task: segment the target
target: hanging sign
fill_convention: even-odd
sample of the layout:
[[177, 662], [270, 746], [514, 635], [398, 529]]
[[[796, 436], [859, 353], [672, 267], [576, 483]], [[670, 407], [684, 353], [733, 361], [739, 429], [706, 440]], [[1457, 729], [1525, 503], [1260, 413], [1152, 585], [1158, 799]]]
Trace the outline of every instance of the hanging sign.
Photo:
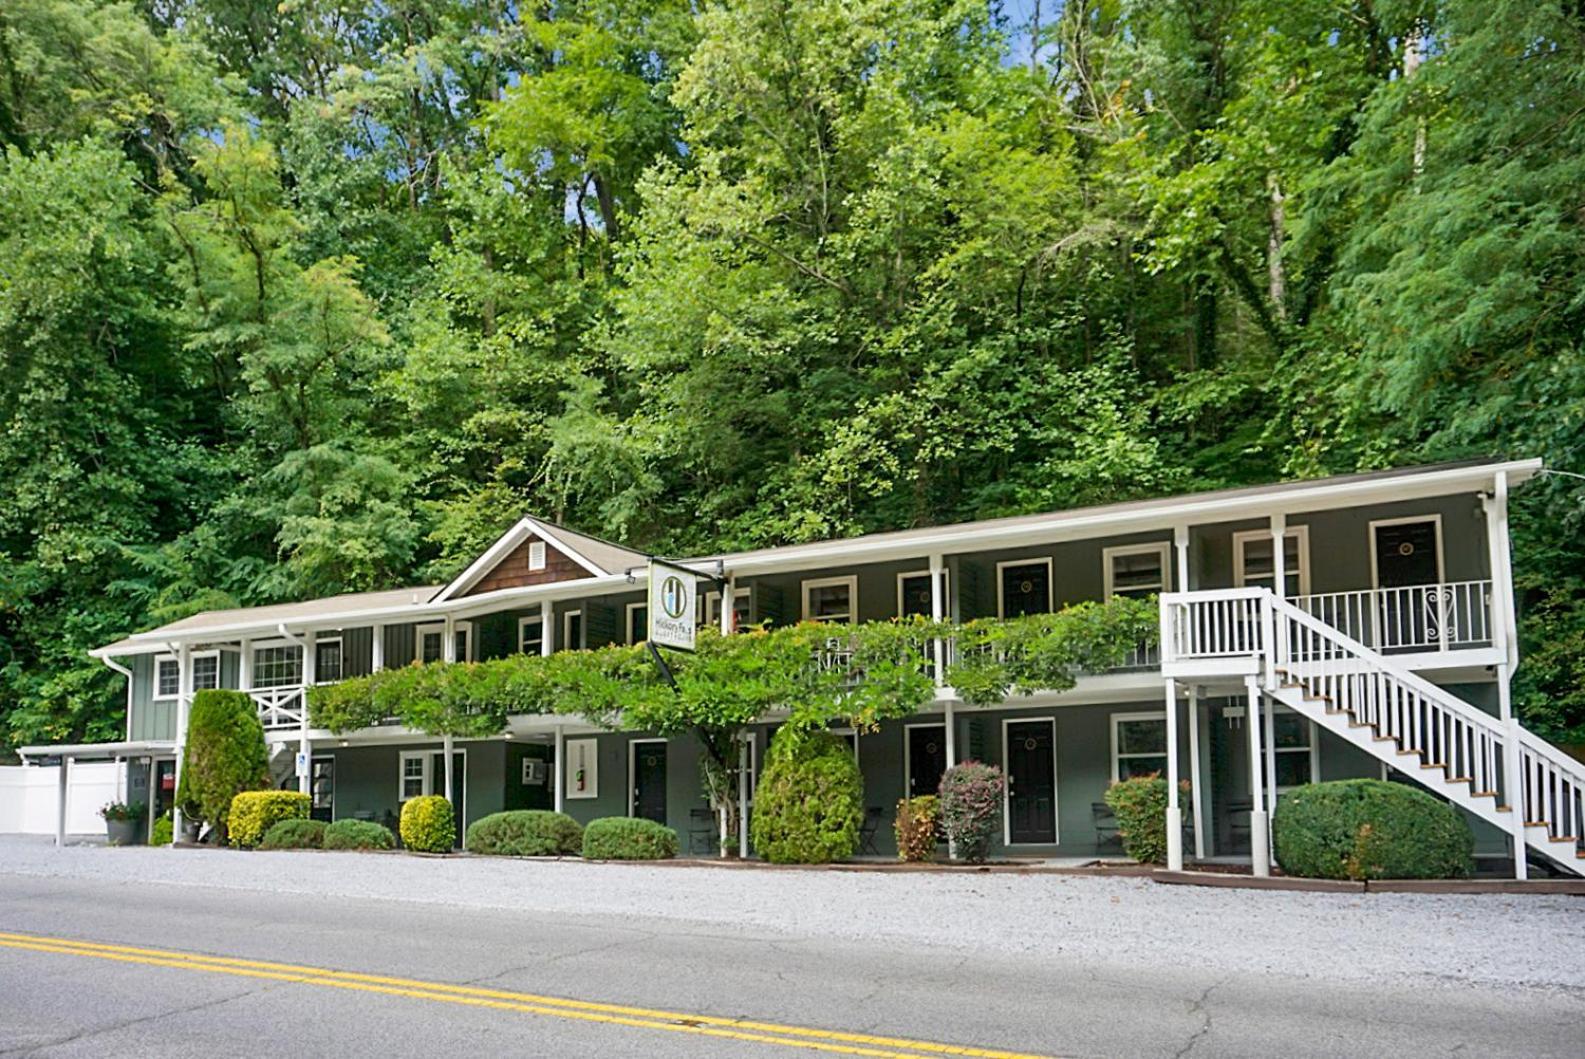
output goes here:
[[697, 574], [684, 568], [652, 560], [649, 567], [647, 614], [648, 637], [650, 644], [688, 651], [695, 650]]

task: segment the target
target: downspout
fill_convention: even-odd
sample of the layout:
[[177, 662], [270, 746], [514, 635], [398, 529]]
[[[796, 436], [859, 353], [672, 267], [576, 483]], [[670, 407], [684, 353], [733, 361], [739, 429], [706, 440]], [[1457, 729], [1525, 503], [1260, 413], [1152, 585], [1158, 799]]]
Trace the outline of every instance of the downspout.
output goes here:
[[132, 707], [133, 680], [134, 676], [132, 670], [128, 667], [107, 656], [102, 657], [89, 655], [96, 658], [113, 671], [125, 677], [127, 681], [126, 696], [127, 728], [126, 740], [131, 741]]

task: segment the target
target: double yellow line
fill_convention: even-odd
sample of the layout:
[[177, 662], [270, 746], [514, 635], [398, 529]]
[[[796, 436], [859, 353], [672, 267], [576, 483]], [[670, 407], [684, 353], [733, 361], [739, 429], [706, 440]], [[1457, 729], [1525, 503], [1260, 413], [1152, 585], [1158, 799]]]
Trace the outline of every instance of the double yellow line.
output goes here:
[[895, 1059], [926, 1059], [937, 1056], [960, 1056], [978, 1059], [1042, 1059], [1028, 1054], [958, 1045], [636, 1007], [313, 967], [0, 931], [0, 947], [21, 950], [323, 987], [589, 1022], [842, 1054]]

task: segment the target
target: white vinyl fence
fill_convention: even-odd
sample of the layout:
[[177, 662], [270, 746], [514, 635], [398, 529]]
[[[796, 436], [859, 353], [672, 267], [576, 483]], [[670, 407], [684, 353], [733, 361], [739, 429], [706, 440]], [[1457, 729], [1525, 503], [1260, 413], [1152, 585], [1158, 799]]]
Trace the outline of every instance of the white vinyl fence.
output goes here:
[[[0, 766], [0, 833], [54, 835], [56, 831], [59, 766]], [[106, 803], [119, 799], [124, 788], [125, 763], [112, 762], [74, 762], [69, 767], [66, 827], [68, 835], [104, 835], [105, 827], [97, 812]]]

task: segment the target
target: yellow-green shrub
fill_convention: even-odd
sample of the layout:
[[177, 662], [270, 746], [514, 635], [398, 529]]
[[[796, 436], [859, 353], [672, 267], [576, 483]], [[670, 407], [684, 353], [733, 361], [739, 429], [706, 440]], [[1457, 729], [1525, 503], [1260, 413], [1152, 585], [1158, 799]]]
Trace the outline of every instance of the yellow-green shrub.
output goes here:
[[939, 819], [939, 801], [936, 795], [923, 795], [898, 801], [894, 827], [900, 860], [914, 862], [933, 860], [937, 845], [937, 831]]
[[310, 812], [310, 800], [308, 795], [295, 791], [268, 790], [264, 791], [246, 791], [236, 794], [231, 802], [228, 814], [229, 840], [234, 847], [251, 848], [258, 846], [269, 829], [279, 821], [290, 819], [308, 819]]
[[412, 798], [403, 805], [399, 825], [400, 836], [404, 847], [412, 851], [438, 853], [449, 852], [455, 847], [456, 829], [451, 803], [444, 796], [433, 795]]

